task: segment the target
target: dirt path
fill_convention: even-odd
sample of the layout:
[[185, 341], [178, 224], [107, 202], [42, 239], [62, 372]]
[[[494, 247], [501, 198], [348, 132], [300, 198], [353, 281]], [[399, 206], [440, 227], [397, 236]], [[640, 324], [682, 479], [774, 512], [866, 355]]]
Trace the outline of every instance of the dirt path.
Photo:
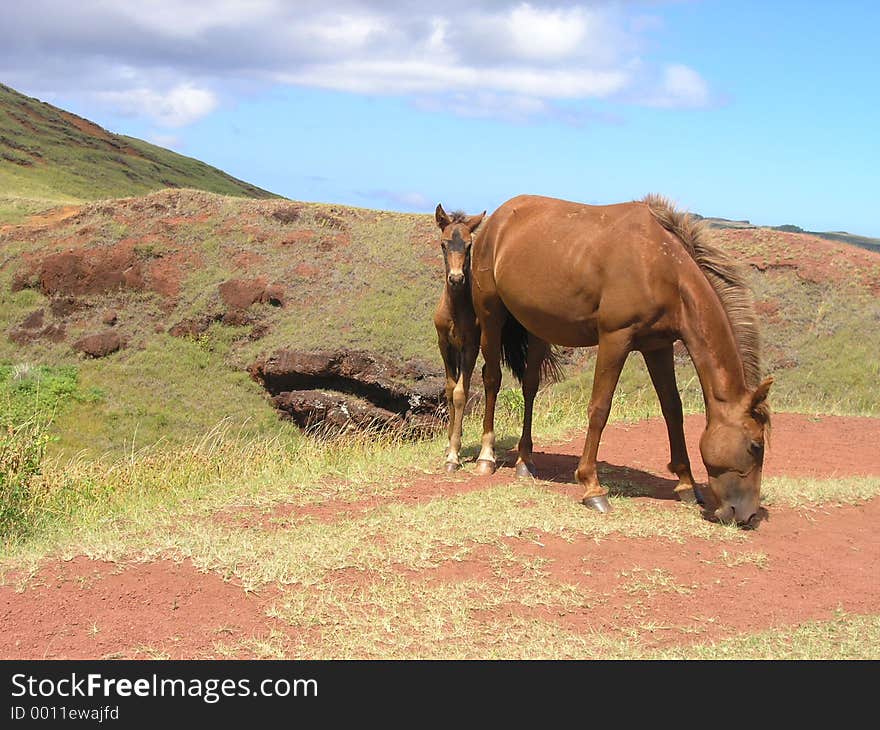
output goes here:
[[[505, 539], [515, 554], [542, 558], [552, 579], [576, 584], [596, 598], [590, 607], [574, 610], [540, 605], [525, 616], [552, 621], [571, 631], [622, 634], [636, 629], [647, 646], [722, 639], [733, 634], [833, 617], [835, 612], [880, 614], [880, 498], [861, 505], [804, 509], [772, 508], [768, 519], [741, 541], [634, 539], [614, 536], [599, 542], [583, 538], [568, 542], [549, 534], [539, 539]], [[291, 628], [265, 614], [283, 590], [273, 586], [253, 595], [215, 574], [198, 572], [188, 561], [119, 565], [78, 557], [69, 562], [48, 562], [21, 592], [12, 584], [0, 587], [0, 658], [174, 657], [191, 658], [218, 656], [218, 646], [240, 637], [266, 635], [273, 631], [290, 636]], [[818, 477], [880, 475], [880, 419], [777, 414], [765, 474]], [[653, 488], [652, 504], [661, 510], [681, 507], [670, 499], [673, 482], [663, 469], [668, 454], [663, 421], [655, 420], [607, 428], [600, 453], [606, 478], [624, 478]], [[352, 503], [330, 502], [308, 509], [311, 516], [331, 523], [388, 502], [420, 503], [455, 493], [480, 490], [515, 478], [508, 466], [489, 479], [470, 477], [457, 481], [431, 477], [417, 479], [394, 496]], [[540, 478], [557, 481], [551, 488], [577, 499], [579, 487], [570, 481], [583, 439], [546, 447], [535, 455]], [[465, 561], [453, 562], [409, 578], [429, 582], [492, 578], [486, 567], [491, 556], [481, 548]], [[697, 479], [704, 479], [697, 446], [703, 418], [693, 417], [685, 424]], [[248, 525], [252, 517], [226, 513], [229, 526]], [[503, 608], [507, 616], [524, 608]]]

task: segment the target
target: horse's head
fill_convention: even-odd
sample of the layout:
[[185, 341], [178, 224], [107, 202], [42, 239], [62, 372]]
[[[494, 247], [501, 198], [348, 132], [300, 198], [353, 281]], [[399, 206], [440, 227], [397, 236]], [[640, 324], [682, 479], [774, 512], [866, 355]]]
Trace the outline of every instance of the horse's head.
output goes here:
[[454, 212], [449, 216], [438, 203], [435, 213], [436, 222], [441, 231], [441, 246], [444, 258], [446, 274], [446, 280], [450, 287], [454, 289], [461, 288], [466, 283], [470, 261], [470, 254], [473, 238], [473, 234], [482, 221], [485, 215], [485, 210], [481, 215], [467, 216], [461, 212]]
[[758, 512], [760, 505], [760, 489], [764, 454], [765, 432], [769, 423], [769, 409], [766, 400], [773, 378], [766, 378], [754, 391], [750, 392], [739, 402], [735, 404], [726, 418], [709, 424], [701, 439], [700, 448], [703, 460], [707, 469], [709, 486], [719, 506], [715, 511], [715, 517], [724, 522], [736, 521], [739, 525], [746, 525]]

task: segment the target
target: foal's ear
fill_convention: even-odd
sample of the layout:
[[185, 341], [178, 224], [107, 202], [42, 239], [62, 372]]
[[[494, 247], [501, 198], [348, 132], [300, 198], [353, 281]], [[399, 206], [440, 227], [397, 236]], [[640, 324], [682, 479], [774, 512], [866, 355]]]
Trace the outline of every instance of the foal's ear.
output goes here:
[[766, 403], [770, 388], [774, 381], [773, 377], [767, 377], [759, 384], [751, 396], [749, 409], [752, 414], [758, 416], [764, 416], [768, 411]]
[[442, 230], [449, 226], [452, 221], [439, 203], [435, 211], [435, 219], [440, 229]]
[[486, 214], [485, 210], [481, 214], [468, 217], [465, 222], [465, 224], [470, 231], [473, 232], [477, 229], [482, 222]]

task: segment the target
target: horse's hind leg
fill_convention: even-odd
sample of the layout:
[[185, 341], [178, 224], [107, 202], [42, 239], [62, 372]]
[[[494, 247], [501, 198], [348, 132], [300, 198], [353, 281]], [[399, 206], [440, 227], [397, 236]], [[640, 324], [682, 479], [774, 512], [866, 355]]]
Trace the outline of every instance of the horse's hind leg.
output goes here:
[[494, 417], [496, 401], [501, 382], [501, 337], [503, 317], [495, 316], [484, 316], [482, 323], [481, 346], [484, 362], [482, 373], [485, 395], [485, 404], [481, 449], [476, 466], [477, 474], [490, 475], [496, 471]]
[[607, 497], [607, 490], [600, 485], [597, 473], [597, 456], [600, 439], [610, 413], [611, 402], [624, 364], [630, 350], [632, 338], [629, 329], [605, 333], [600, 336], [589, 410], [589, 425], [583, 453], [574, 477], [584, 486], [585, 490], [582, 501], [585, 505], [601, 512], [608, 512], [612, 509]]
[[549, 344], [529, 333], [526, 366], [523, 378], [522, 387], [524, 402], [523, 427], [521, 438], [518, 445], [518, 456], [516, 464], [516, 474], [520, 477], [530, 477], [535, 475], [535, 469], [532, 456], [533, 448], [532, 436], [531, 432], [534, 400], [540, 383], [541, 371], [541, 366], [549, 351]]
[[653, 384], [658, 396], [664, 418], [666, 422], [670, 447], [670, 462], [667, 468], [679, 478], [679, 483], [675, 488], [676, 494], [681, 501], [689, 502], [700, 501], [700, 497], [695, 487], [684, 437], [682, 405], [676, 382], [672, 344], [660, 349], [642, 353]]

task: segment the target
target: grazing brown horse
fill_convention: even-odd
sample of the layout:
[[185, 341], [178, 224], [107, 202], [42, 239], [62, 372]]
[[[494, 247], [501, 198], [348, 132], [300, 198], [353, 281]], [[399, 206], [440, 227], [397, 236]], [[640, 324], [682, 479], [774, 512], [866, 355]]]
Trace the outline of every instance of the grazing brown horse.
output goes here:
[[464, 410], [467, 402], [471, 378], [480, 346], [480, 330], [471, 300], [470, 255], [474, 232], [483, 220], [485, 213], [470, 217], [458, 211], [448, 215], [439, 204], [434, 215], [441, 232], [441, 245], [445, 266], [444, 288], [434, 314], [440, 352], [444, 362], [446, 377], [445, 393], [449, 412], [448, 442], [445, 467], [449, 473], [461, 467], [459, 452], [461, 447]]
[[[481, 461], [494, 465], [494, 409], [501, 378], [502, 357], [524, 384], [547, 351], [545, 345], [532, 352], [534, 341], [570, 346], [598, 346], [585, 447], [574, 477], [584, 486], [583, 503], [605, 513], [611, 508], [597, 475], [596, 462], [600, 437], [609, 415], [612, 397], [628, 353], [636, 349], [643, 354], [667, 424], [671, 457], [669, 469], [679, 477], [676, 493], [688, 502], [694, 499], [694, 484], [684, 439], [682, 410], [673, 365], [673, 343], [681, 338], [692, 357], [704, 395], [708, 423], [699, 444], [720, 520], [747, 523], [759, 510], [765, 429], [770, 419], [766, 400], [772, 379], [761, 380], [756, 315], [742, 269], [724, 252], [708, 244], [701, 224], [654, 195], [643, 201], [604, 206], [592, 206], [537, 196], [518, 196], [503, 204], [487, 221], [474, 242], [472, 259], [473, 301], [480, 324], [486, 397]], [[520, 448], [519, 461], [531, 464], [530, 439]]]

